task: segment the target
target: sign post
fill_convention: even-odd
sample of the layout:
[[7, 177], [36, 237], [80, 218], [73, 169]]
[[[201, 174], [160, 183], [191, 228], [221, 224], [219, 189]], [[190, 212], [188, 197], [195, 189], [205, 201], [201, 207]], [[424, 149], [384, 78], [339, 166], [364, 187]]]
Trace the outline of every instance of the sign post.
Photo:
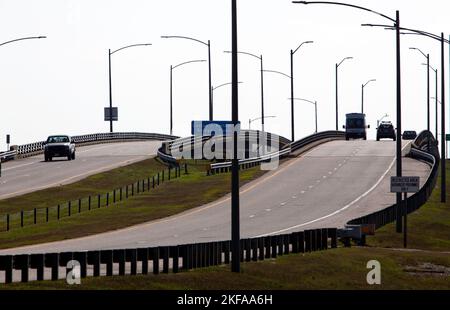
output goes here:
[[420, 189], [420, 177], [391, 177], [391, 193], [399, 193], [403, 194], [404, 198], [404, 208], [403, 212], [404, 216], [404, 248], [407, 248], [407, 217], [408, 213], [407, 196], [408, 193], [417, 193]]
[[11, 150], [9, 149], [10, 143], [10, 136], [8, 133], [6, 136], [7, 150], [7, 151]]

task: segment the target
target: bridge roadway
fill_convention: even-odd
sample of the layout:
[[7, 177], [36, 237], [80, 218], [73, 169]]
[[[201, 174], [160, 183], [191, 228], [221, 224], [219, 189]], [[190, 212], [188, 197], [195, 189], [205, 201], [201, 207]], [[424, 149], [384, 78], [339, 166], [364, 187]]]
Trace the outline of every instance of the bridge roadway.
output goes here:
[[[275, 171], [269, 172], [261, 178], [241, 187], [241, 234], [242, 238], [290, 232], [322, 227], [343, 227], [347, 221], [386, 207], [395, 203], [395, 195], [389, 193], [389, 177], [395, 174], [395, 142], [357, 141], [333, 141], [319, 146], [300, 157], [287, 161]], [[39, 253], [146, 247], [164, 245], [174, 245], [188, 243], [230, 239], [230, 197], [226, 196], [217, 201], [171, 217], [115, 231], [82, 238], [0, 251], [0, 255], [8, 254]], [[423, 185], [431, 171], [428, 164], [408, 158], [404, 158], [404, 175], [420, 175]], [[404, 141], [404, 153], [408, 150], [410, 144]]]
[[144, 141], [140, 142], [131, 142], [104, 144], [81, 147], [76, 149], [76, 161], [69, 161], [65, 158], [56, 158], [51, 162], [44, 162], [44, 155], [40, 155], [18, 160], [7, 162], [2, 164], [2, 176], [0, 179], [0, 199], [4, 199], [51, 187], [72, 183], [87, 177], [91, 175], [123, 166], [155, 156], [161, 144], [161, 141]]

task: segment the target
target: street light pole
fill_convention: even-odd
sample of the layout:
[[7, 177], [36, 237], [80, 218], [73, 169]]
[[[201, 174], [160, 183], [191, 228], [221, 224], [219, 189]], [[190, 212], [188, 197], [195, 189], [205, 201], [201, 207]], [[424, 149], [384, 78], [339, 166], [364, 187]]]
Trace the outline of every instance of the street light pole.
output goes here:
[[339, 117], [338, 96], [339, 95], [338, 88], [338, 70], [344, 61], [349, 60], [354, 58], [352, 57], [345, 57], [340, 63], [336, 63], [336, 99], [336, 131], [340, 130], [339, 129]]
[[305, 44], [310, 44], [315, 43], [312, 41], [306, 41], [302, 43], [294, 50], [290, 51], [291, 72], [291, 123], [291, 132], [292, 142], [296, 141], [295, 140], [295, 123], [294, 102], [294, 54]]
[[421, 53], [427, 60], [427, 130], [430, 131], [430, 55], [423, 52], [419, 48], [411, 47], [410, 50], [415, 50]]
[[[253, 122], [261, 119], [261, 117], [260, 117], [253, 119], [249, 119], [249, 131], [251, 128], [251, 123]], [[276, 118], [276, 116], [266, 116], [263, 118]]]
[[318, 133], [318, 120], [317, 105], [317, 101], [313, 101], [305, 99], [299, 98], [291, 98], [290, 97], [291, 101], [295, 100], [307, 102], [313, 104], [315, 107], [315, 133]]
[[[265, 129], [265, 125], [264, 120], [265, 119], [264, 114], [264, 72], [263, 59], [263, 55], [258, 56], [254, 54], [247, 52], [241, 51], [236, 52], [239, 54], [250, 56], [255, 58], [259, 60], [260, 62], [260, 70], [261, 96], [261, 122], [262, 130], [264, 133]], [[224, 53], [231, 53], [231, 51], [224, 51]]]
[[377, 80], [375, 79], [371, 79], [373, 80], [369, 80], [367, 83], [363, 84], [362, 85], [362, 106], [361, 110], [362, 112], [360, 113], [364, 114], [364, 90], [367, 85], [372, 82], [374, 82]]
[[441, 203], [446, 203], [446, 139], [445, 134], [446, 136], [445, 125], [445, 101], [446, 103], [445, 96], [445, 48], [444, 33], [441, 33], [441, 67], [442, 65], [441, 73], [442, 77], [441, 102], [442, 102], [441, 109], [441, 131], [442, 135], [441, 140]]
[[[212, 101], [214, 105], [214, 91], [225, 86], [232, 85], [232, 82], [228, 82], [230, 83], [225, 83], [215, 87], [213, 85], [212, 90]], [[242, 84], [244, 82], [238, 82], [238, 84]]]
[[389, 117], [388, 113], [387, 115], [386, 113], [381, 119], [377, 120], [377, 128], [378, 128], [381, 122], [384, 118]]
[[170, 135], [174, 134], [173, 133], [173, 70], [180, 67], [185, 65], [195, 63], [204, 62], [207, 60], [194, 60], [190, 61], [187, 61], [179, 64], [175, 66], [170, 65]]
[[[428, 65], [429, 68], [434, 71], [435, 75], [435, 97], [430, 98], [433, 99], [435, 100], [435, 136], [437, 140], [438, 138], [438, 69], [434, 69], [431, 65]], [[424, 64], [422, 65], [426, 65], [428, 64]]]
[[[232, 237], [232, 257], [231, 268], [232, 272], [240, 273], [240, 214], [239, 207], [240, 209], [239, 194], [239, 171], [238, 148], [238, 134], [235, 129], [233, 133], [233, 151], [232, 166], [231, 189], [231, 203]], [[237, 0], [231, 0], [232, 14], [232, 122], [235, 128], [237, 127], [239, 119], [238, 110], [238, 54], [237, 21]]]
[[136, 44], [125, 46], [116, 50], [111, 52], [111, 49], [108, 50], [109, 70], [109, 113], [110, 129], [110, 133], [114, 132], [113, 131], [113, 123], [112, 102], [112, 83], [111, 62], [111, 56], [116, 53], [125, 49], [131, 48], [133, 47], [150, 46], [153, 44], [149, 43], [144, 43], [142, 44]]
[[209, 84], [208, 88], [209, 100], [209, 120], [212, 121], [213, 119], [213, 114], [212, 93], [212, 71], [211, 66], [212, 68], [211, 59], [211, 43], [209, 39], [207, 42], [205, 42], [195, 38], [183, 36], [161, 36], [161, 38], [166, 39], [173, 39], [171, 38], [180, 39], [184, 39], [194, 41], [201, 44], [205, 45], [208, 49], [208, 62]]

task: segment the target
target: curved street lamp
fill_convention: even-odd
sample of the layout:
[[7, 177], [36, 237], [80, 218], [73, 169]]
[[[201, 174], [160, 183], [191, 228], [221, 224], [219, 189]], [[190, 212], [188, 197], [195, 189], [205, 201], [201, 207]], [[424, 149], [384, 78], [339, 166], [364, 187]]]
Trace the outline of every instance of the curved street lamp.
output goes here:
[[190, 60], [192, 61], [187, 61], [174, 66], [171, 65], [170, 68], [170, 135], [174, 134], [173, 133], [173, 70], [177, 68], [181, 67], [185, 65], [195, 63], [206, 62], [206, 60]]
[[410, 50], [415, 50], [419, 52], [426, 58], [427, 62], [427, 130], [430, 131], [430, 54], [426, 54], [419, 49], [420, 48], [410, 47]]
[[382, 120], [390, 116], [387, 114], [386, 113], [383, 117], [378, 120], [377, 121], [377, 130]]
[[1, 43], [0, 42], [0, 46], [6, 45], [12, 43], [25, 40], [38, 39], [44, 39], [48, 37], [44, 36], [34, 36], [32, 37], [25, 37], [12, 40]]
[[[265, 120], [264, 113], [264, 77], [263, 70], [264, 72], [263, 61], [263, 57], [262, 55], [258, 56], [252, 53], [241, 51], [237, 51], [237, 54], [240, 54], [249, 56], [258, 59], [260, 62], [260, 73], [261, 93], [261, 114], [262, 130], [264, 133], [264, 118]], [[231, 51], [224, 51], [224, 53], [231, 53]]]
[[317, 105], [317, 101], [313, 101], [305, 99], [299, 98], [289, 98], [292, 100], [296, 100], [310, 103], [314, 105], [315, 107], [315, 133], [318, 133], [318, 120]]
[[146, 46], [150, 46], [153, 44], [149, 43], [143, 43], [141, 44], [134, 44], [122, 47], [113, 51], [112, 52], [110, 48], [108, 51], [109, 67], [109, 115], [110, 129], [110, 133], [114, 132], [113, 131], [113, 117], [112, 96], [112, 83], [111, 56], [116, 53], [123, 50], [130, 48], [137, 47]]
[[364, 84], [362, 84], [362, 107], [361, 111], [363, 111], [360, 113], [364, 114], [364, 90], [366, 86], [372, 82], [375, 82], [376, 80], [377, 79], [372, 79], [370, 80]]
[[336, 131], [340, 130], [339, 129], [339, 115], [338, 98], [339, 98], [338, 93], [339, 95], [338, 88], [338, 84], [339, 86], [338, 79], [338, 70], [341, 65], [347, 60], [351, 60], [354, 58], [352, 57], [344, 57], [346, 58], [342, 59], [340, 63], [336, 63], [335, 72], [336, 80], [336, 99], [335, 97], [336, 105]]
[[211, 121], [213, 120], [213, 116], [212, 89], [212, 85], [211, 54], [211, 43], [209, 39], [207, 42], [195, 38], [184, 36], [161, 36], [161, 38], [166, 39], [183, 39], [193, 41], [201, 44], [207, 46], [208, 50], [208, 60], [209, 80], [209, 85], [208, 89], [209, 97], [209, 120]]
[[[251, 123], [255, 121], [259, 120], [263, 117], [259, 117], [254, 119], [249, 119], [249, 131], [251, 128]], [[265, 119], [272, 118], [276, 118], [276, 116], [264, 116]]]
[[[31, 37], [25, 37], [11, 40], [0, 43], [0, 46], [3, 46], [12, 43], [25, 40], [38, 39], [43, 39], [48, 38], [45, 36], [35, 36]], [[0, 177], [1, 175], [1, 161], [0, 163]], [[7, 149], [8, 151], [9, 149], [9, 143]]]
[[[232, 85], [232, 82], [227, 82], [229, 83], [225, 83], [214, 87], [213, 85], [212, 90], [212, 97], [213, 101], [212, 101], [214, 105], [214, 91], [223, 87], [227, 86]], [[238, 84], [242, 84], [244, 82], [238, 82]]]
[[302, 46], [306, 44], [311, 44], [315, 42], [313, 41], [305, 41], [300, 44], [295, 50], [291, 50], [290, 52], [291, 70], [291, 117], [291, 131], [292, 141], [295, 141], [295, 129], [294, 125], [295, 123], [294, 102], [294, 55]]
[[434, 97], [431, 99], [435, 98], [435, 129], [436, 137], [437, 139], [438, 131], [438, 69], [436, 69], [432, 66], [428, 64], [421, 64], [427, 66], [432, 70], [435, 72], [435, 90], [436, 92], [435, 97]]

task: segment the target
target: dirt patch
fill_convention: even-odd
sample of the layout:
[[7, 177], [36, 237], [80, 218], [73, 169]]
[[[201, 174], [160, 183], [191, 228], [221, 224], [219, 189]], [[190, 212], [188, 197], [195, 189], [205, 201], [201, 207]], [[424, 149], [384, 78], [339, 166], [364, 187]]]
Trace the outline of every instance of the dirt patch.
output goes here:
[[450, 277], [450, 267], [443, 266], [430, 263], [423, 263], [417, 266], [405, 266], [404, 271], [411, 275], [421, 276], [442, 277]]

